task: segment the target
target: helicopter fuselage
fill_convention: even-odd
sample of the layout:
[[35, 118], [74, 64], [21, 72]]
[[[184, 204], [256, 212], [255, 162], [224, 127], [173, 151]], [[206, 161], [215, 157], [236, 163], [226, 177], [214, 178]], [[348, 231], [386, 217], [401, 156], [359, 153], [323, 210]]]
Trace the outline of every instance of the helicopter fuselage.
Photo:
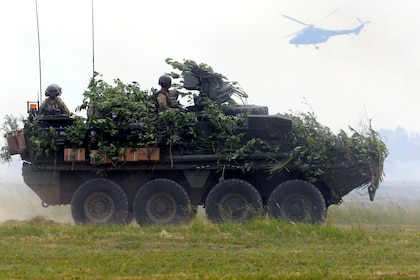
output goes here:
[[[290, 20], [294, 21], [298, 23], [307, 26], [300, 31], [284, 36], [287, 37], [295, 35], [289, 42], [290, 44], [299, 45], [304, 45], [313, 44], [318, 50], [318, 46], [315, 44], [326, 42], [331, 36], [335, 36], [354, 33], [355, 35], [359, 35], [358, 34], [367, 22], [363, 22], [358, 18], [357, 18], [360, 23], [360, 25], [353, 29], [337, 30], [329, 30], [315, 27], [313, 24], [308, 24], [306, 23], [286, 15], [282, 14], [282, 16]], [[331, 13], [326, 17], [324, 19], [335, 13], [339, 9], [337, 9]]]
[[288, 43], [296, 45], [315, 44], [322, 43], [327, 41], [330, 37], [335, 36], [353, 33], [357, 35], [364, 26], [364, 24], [362, 24], [357, 27], [353, 29], [341, 30], [329, 30], [318, 28], [311, 26], [305, 28], [301, 31], [296, 34]]

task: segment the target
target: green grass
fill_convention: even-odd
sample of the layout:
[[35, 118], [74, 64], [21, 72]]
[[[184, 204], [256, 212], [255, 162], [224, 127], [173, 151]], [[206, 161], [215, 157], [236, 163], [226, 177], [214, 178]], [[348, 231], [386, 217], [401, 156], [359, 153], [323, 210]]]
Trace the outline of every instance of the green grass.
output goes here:
[[358, 201], [337, 206], [337, 205], [330, 206], [328, 213], [327, 222], [336, 225], [346, 225], [377, 226], [384, 227], [386, 226], [391, 227], [395, 226], [408, 227], [420, 227], [420, 207], [414, 203], [410, 203], [405, 205], [395, 201], [389, 201], [378, 203], [368, 201], [365, 203]]
[[[7, 279], [393, 279], [420, 278], [420, 223], [417, 219], [419, 211], [414, 209], [364, 209], [360, 207], [342, 205], [330, 209], [326, 223], [319, 225], [292, 224], [274, 220], [262, 219], [243, 224], [211, 224], [200, 216], [189, 225], [172, 227], [104, 226], [77, 226], [57, 223], [39, 217], [26, 221], [10, 221], [0, 224], [0, 279]], [[414, 218], [416, 222], [405, 219], [407, 215]]]

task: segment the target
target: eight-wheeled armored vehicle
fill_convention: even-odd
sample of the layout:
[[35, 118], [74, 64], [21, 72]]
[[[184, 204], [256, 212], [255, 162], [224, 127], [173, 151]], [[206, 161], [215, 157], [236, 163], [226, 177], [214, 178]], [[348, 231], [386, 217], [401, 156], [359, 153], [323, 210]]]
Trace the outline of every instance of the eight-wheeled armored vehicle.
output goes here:
[[[342, 197], [357, 187], [367, 187], [372, 199], [379, 183], [382, 163], [380, 157], [368, 163], [368, 168], [357, 166], [350, 162], [333, 163], [320, 174], [310, 177], [296, 164], [290, 165], [292, 152], [296, 150], [292, 140], [293, 122], [290, 117], [282, 115], [269, 115], [267, 107], [251, 105], [228, 105], [232, 94], [238, 93], [245, 97], [235, 86], [223, 80], [222, 76], [192, 66], [184, 75], [184, 88], [198, 92], [194, 97], [194, 104], [181, 111], [166, 113], [157, 113], [155, 108], [147, 108], [155, 117], [147, 116], [136, 122], [121, 122], [121, 107], [109, 108], [108, 115], [96, 116], [87, 119], [54, 115], [37, 118], [37, 104], [28, 103], [29, 116], [23, 129], [7, 134], [10, 154], [20, 154], [24, 162], [22, 169], [24, 181], [40, 198], [44, 206], [71, 204], [72, 215], [76, 224], [126, 224], [135, 220], [140, 225], [158, 224], [162, 225], [186, 223], [194, 217], [198, 206], [203, 206], [209, 220], [213, 222], [239, 222], [261, 215], [293, 221], [314, 223], [324, 221], [329, 205], [342, 203]], [[193, 122], [183, 124], [182, 133], [174, 133], [179, 122], [176, 118], [181, 115], [196, 115]], [[206, 109], [210, 106], [217, 109], [221, 115], [216, 124]], [[232, 129], [220, 131], [218, 126], [233, 119], [237, 125]], [[282, 163], [282, 172], [273, 172], [273, 166]], [[235, 139], [234, 146], [229, 139]], [[166, 121], [173, 123], [165, 126]], [[314, 164], [313, 169], [320, 168]]]

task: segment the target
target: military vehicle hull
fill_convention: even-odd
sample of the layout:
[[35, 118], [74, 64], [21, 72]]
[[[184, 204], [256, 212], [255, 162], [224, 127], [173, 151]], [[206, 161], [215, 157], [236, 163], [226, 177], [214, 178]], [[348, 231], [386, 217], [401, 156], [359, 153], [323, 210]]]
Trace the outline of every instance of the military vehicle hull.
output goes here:
[[[183, 150], [162, 145], [158, 147], [139, 149], [135, 151], [128, 149], [113, 162], [104, 155], [100, 164], [95, 163], [89, 145], [73, 149], [66, 139], [65, 132], [66, 126], [71, 125], [71, 120], [49, 120], [47, 124], [31, 124], [24, 131], [37, 131], [38, 136], [47, 128], [55, 127], [58, 133], [49, 140], [58, 143], [57, 148], [49, 154], [35, 155], [29, 143], [21, 155], [24, 160], [22, 172], [25, 183], [41, 198], [43, 206], [71, 204], [73, 218], [77, 224], [93, 223], [98, 224], [129, 224], [134, 218], [139, 225], [160, 224], [176, 224], [188, 222], [193, 218], [198, 205], [204, 206], [209, 219], [214, 222], [240, 222], [256, 216], [267, 215], [296, 222], [320, 223], [326, 218], [328, 205], [341, 203], [341, 198], [355, 188], [371, 184], [371, 173], [361, 173], [356, 167], [344, 166], [331, 167], [330, 172], [314, 181], [307, 178], [298, 170], [290, 169], [286, 172], [270, 173], [270, 167], [273, 162], [281, 161], [289, 156], [290, 150], [268, 153], [257, 152], [234, 160], [226, 158], [226, 155], [203, 153], [199, 150]], [[284, 116], [249, 116], [251, 124], [239, 132], [246, 134], [246, 138], [261, 137], [269, 141], [284, 141], [291, 128], [291, 120]], [[244, 171], [244, 164], [253, 161], [252, 169]], [[270, 122], [269, 134], [263, 124]], [[26, 141], [30, 143], [30, 134], [26, 134]]]

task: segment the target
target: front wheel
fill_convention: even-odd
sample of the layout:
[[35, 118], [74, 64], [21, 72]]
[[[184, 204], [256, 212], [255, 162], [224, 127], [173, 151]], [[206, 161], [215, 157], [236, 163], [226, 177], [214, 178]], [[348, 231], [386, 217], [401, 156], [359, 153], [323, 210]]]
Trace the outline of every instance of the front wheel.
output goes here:
[[215, 185], [208, 195], [205, 202], [205, 206], [207, 217], [213, 222], [227, 222], [238, 223], [246, 221], [253, 217], [261, 215], [263, 207], [261, 196], [254, 186], [244, 180], [236, 179], [229, 179]]
[[303, 180], [289, 180], [279, 185], [271, 194], [269, 198], [267, 207], [269, 216], [275, 218], [281, 218], [292, 222], [301, 223], [317, 223], [322, 222], [326, 219], [327, 210], [325, 200], [321, 192], [312, 184]]
[[77, 189], [72, 198], [71, 203], [71, 210], [74, 221], [78, 224], [125, 224], [128, 213], [128, 200], [126, 194], [120, 186], [111, 180], [100, 178], [96, 178], [85, 182]]
[[148, 225], [157, 224], [161, 225], [182, 224], [189, 222], [192, 218], [191, 201], [185, 189], [175, 181], [163, 178], [159, 178], [148, 182], [141, 187], [135, 196], [133, 206], [135, 219], [139, 225]]

